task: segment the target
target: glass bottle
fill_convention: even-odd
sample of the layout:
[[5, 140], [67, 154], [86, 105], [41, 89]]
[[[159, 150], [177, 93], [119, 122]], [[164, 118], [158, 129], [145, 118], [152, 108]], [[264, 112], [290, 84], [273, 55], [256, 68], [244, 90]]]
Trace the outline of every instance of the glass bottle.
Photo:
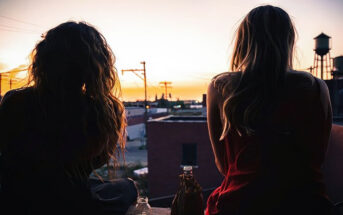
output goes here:
[[139, 197], [137, 200], [137, 201], [136, 205], [130, 207], [126, 214], [127, 215], [151, 215], [151, 207], [148, 202], [148, 198], [147, 197], [143, 198], [144, 197]]

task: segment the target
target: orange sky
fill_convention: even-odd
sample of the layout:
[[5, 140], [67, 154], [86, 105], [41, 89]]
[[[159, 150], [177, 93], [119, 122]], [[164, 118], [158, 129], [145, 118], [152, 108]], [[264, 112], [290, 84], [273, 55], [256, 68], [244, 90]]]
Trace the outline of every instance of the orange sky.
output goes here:
[[[62, 0], [56, 1], [34, 0], [0, 0], [0, 72], [5, 72], [24, 64], [29, 63], [27, 57], [42, 33], [63, 22], [70, 20], [81, 20], [89, 22], [98, 28], [103, 34], [115, 53], [117, 60], [116, 66], [118, 70], [124, 69], [141, 68], [141, 61], [146, 61], [148, 84], [148, 97], [154, 99], [156, 92], [160, 96], [163, 91], [159, 85], [160, 81], [171, 81], [173, 87], [171, 91], [173, 98], [201, 100], [201, 94], [206, 92], [206, 86], [214, 75], [223, 72], [228, 68], [234, 33], [240, 21], [251, 9], [259, 5], [267, 3], [282, 7], [291, 15], [298, 32], [298, 38], [296, 46], [297, 58], [295, 65], [296, 70], [307, 68], [313, 64], [313, 38], [323, 31], [332, 37], [332, 45], [331, 56], [343, 55], [343, 30], [342, 26], [343, 14], [343, 0], [337, 0], [193, 0], [124, 0]], [[132, 74], [119, 74], [123, 89], [123, 99], [128, 100], [142, 99], [144, 97], [143, 82]], [[2, 80], [2, 93], [8, 89], [8, 80]], [[14, 83], [13, 87], [19, 86]]]
[[[192, 85], [177, 85], [172, 87], [168, 89], [167, 93], [172, 95], [171, 100], [184, 99], [189, 99], [201, 101], [202, 99], [202, 94], [206, 93], [207, 83], [203, 82], [205, 83], [200, 83]], [[144, 86], [130, 86], [122, 88], [122, 98], [128, 101], [135, 101], [138, 99], [144, 99]], [[164, 92], [165, 94], [165, 89], [161, 87], [148, 86], [148, 100], [155, 101], [155, 94], [159, 99]], [[27, 85], [27, 78], [20, 78], [20, 74], [19, 77], [15, 79], [12, 75], [12, 84], [11, 88], [13, 89], [22, 87]], [[11, 76], [3, 74], [1, 83], [2, 85], [2, 94], [4, 95], [10, 88], [10, 82]]]
[[[207, 88], [207, 84], [197, 84], [199, 85], [179, 86], [175, 86], [171, 89], [168, 90], [168, 95], [170, 92], [172, 96], [171, 100], [183, 99], [194, 99], [200, 101], [202, 100], [202, 94], [206, 93]], [[122, 92], [123, 96], [127, 100], [132, 101], [136, 101], [137, 97], [144, 98], [144, 88], [142, 87], [126, 87], [128, 88], [124, 88]], [[157, 95], [159, 99], [160, 98], [162, 94], [163, 92], [164, 94], [164, 89], [160, 89], [153, 87], [149, 87], [148, 90], [150, 92], [148, 98], [151, 101], [155, 99], [155, 95]]]

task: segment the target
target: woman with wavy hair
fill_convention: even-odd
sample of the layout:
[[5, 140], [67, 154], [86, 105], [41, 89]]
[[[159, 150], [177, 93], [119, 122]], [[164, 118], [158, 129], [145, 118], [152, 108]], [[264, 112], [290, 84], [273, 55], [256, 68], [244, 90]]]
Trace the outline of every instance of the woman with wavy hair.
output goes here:
[[323, 162], [331, 130], [332, 116], [329, 94], [325, 82], [312, 76], [311, 74], [292, 70], [293, 53], [296, 33], [289, 15], [281, 8], [267, 5], [258, 7], [250, 11], [241, 23], [237, 31], [231, 64], [232, 72], [220, 74], [214, 77], [208, 88], [208, 127], [216, 165], [225, 178], [221, 185], [208, 198], [206, 215], [255, 214], [330, 214], [331, 204], [327, 197], [320, 168]]
[[32, 53], [32, 61], [29, 68], [30, 79], [32, 84], [28, 87], [10, 91], [4, 96], [0, 106], [1, 168], [1, 193], [3, 205], [0, 210], [4, 211], [4, 207], [9, 210], [8, 214], [124, 214], [131, 203], [136, 200], [137, 192], [131, 180], [121, 180], [114, 184], [110, 183], [91, 183], [89, 176], [91, 172], [107, 163], [112, 158], [115, 162], [117, 154], [125, 147], [125, 129], [126, 123], [124, 107], [117, 96], [120, 92], [120, 85], [115, 66], [115, 58], [104, 37], [93, 27], [83, 22], [66, 22], [48, 31], [34, 49]]

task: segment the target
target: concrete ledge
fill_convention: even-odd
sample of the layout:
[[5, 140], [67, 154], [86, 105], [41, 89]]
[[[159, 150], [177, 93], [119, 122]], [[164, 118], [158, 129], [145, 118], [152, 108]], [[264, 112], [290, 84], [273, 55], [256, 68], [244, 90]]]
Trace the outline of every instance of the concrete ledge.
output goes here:
[[150, 215], [170, 215], [171, 211], [170, 212], [170, 208], [166, 208], [152, 207], [152, 214]]

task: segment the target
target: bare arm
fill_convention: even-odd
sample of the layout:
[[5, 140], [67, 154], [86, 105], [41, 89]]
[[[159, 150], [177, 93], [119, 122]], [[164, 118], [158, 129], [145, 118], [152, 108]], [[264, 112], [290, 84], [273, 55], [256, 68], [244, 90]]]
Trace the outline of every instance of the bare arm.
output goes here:
[[226, 153], [225, 145], [223, 141], [220, 141], [220, 137], [222, 132], [222, 125], [221, 114], [222, 98], [218, 91], [214, 87], [213, 81], [211, 82], [208, 88], [207, 97], [207, 120], [209, 135], [215, 159], [216, 166], [221, 174], [225, 176], [227, 172], [227, 168]]

